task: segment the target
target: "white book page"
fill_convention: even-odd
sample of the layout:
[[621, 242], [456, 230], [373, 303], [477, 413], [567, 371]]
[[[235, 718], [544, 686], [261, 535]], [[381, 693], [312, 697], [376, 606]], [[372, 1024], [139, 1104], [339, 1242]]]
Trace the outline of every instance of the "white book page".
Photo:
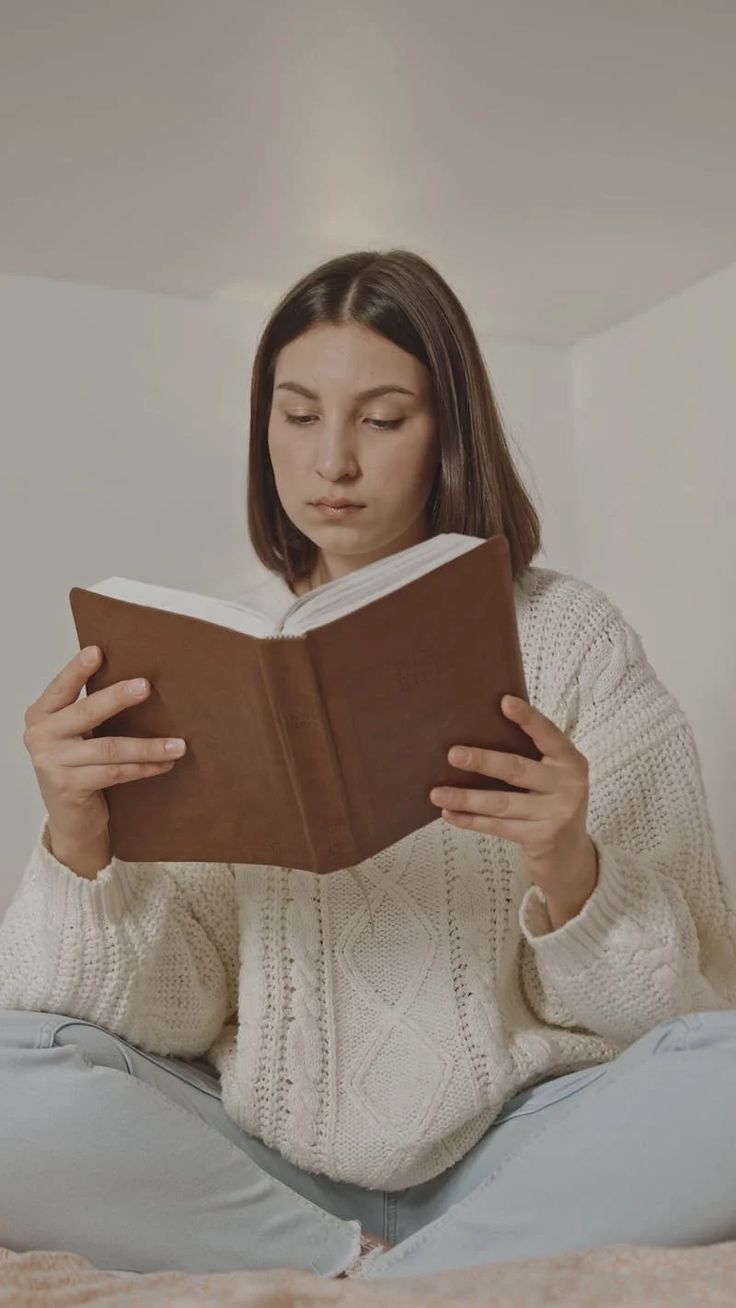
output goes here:
[[298, 598], [282, 617], [274, 630], [288, 634], [301, 633], [348, 613], [381, 596], [389, 593], [468, 550], [484, 543], [485, 539], [458, 533], [442, 533], [436, 536], [328, 583], [314, 591]]
[[159, 586], [115, 575], [85, 589], [133, 603], [198, 618], [248, 634], [263, 638], [274, 635], [275, 620], [256, 609], [235, 601], [218, 598], [178, 589]]
[[297, 598], [278, 621], [257, 609], [240, 602], [152, 584], [124, 577], [112, 576], [85, 589], [129, 602], [198, 618], [261, 638], [295, 636], [345, 614], [427, 572], [454, 557], [482, 543], [485, 538], [456, 533], [442, 533], [321, 586]]

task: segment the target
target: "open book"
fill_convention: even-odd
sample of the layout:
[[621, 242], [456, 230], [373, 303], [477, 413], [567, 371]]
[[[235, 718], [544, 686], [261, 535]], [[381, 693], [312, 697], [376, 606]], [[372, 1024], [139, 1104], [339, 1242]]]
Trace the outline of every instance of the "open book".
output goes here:
[[353, 866], [441, 816], [428, 794], [435, 784], [515, 791], [511, 784], [449, 765], [447, 750], [459, 742], [540, 758], [530, 737], [501, 713], [504, 693], [527, 697], [517, 629], [508, 540], [502, 534], [486, 538], [444, 532], [296, 597], [279, 622], [245, 604], [117, 577], [68, 592], [80, 645], [98, 644], [104, 660], [87, 682], [87, 694], [131, 676], [146, 675], [152, 687], [145, 701], [125, 709], [93, 730], [95, 736], [185, 737], [188, 749], [170, 772], [106, 788], [112, 853], [126, 861], [198, 861], [260, 864], [324, 873]]

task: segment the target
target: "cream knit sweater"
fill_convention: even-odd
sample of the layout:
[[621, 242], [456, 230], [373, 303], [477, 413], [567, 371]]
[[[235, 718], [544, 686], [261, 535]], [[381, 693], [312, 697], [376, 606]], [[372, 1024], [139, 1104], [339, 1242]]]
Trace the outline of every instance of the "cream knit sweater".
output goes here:
[[[221, 1074], [224, 1107], [235, 1121], [301, 1167], [370, 1188], [401, 1189], [436, 1176], [466, 1153], [492, 1123], [509, 1097], [535, 1082], [610, 1059], [662, 1019], [688, 1011], [736, 1007], [736, 910], [720, 869], [693, 734], [681, 706], [656, 677], [637, 634], [605, 594], [585, 582], [543, 567], [530, 567], [514, 587], [529, 700], [566, 732], [589, 761], [588, 828], [599, 852], [599, 883], [578, 917], [553, 931], [542, 894], [525, 879], [522, 847], [497, 837], [452, 827], [440, 818], [357, 866], [371, 909], [351, 876], [238, 864], [112, 862], [92, 881], [78, 877], [50, 854], [46, 819], [0, 928], [0, 1006], [58, 1012], [92, 1021], [150, 1052], [192, 1057], [207, 1053]], [[276, 616], [294, 599], [285, 582], [271, 576], [244, 595]]]

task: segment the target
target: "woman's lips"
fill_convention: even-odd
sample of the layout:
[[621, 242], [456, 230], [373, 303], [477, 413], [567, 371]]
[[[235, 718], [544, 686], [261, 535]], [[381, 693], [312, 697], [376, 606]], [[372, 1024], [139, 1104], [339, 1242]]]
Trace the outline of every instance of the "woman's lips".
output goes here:
[[317, 503], [312, 505], [326, 517], [338, 520], [354, 514], [364, 507], [363, 505], [347, 505], [340, 508], [335, 508], [322, 503]]

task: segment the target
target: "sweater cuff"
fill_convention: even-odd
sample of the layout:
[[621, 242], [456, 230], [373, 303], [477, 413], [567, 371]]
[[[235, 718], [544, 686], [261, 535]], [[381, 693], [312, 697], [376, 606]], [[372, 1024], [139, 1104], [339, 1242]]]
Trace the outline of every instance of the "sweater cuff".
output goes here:
[[92, 917], [100, 924], [118, 924], [126, 912], [134, 906], [136, 898], [132, 866], [115, 857], [92, 879], [79, 876], [54, 856], [50, 846], [49, 818], [45, 815], [34, 849], [29, 872], [31, 879], [39, 885], [53, 922], [60, 924], [69, 920], [79, 923]]
[[609, 934], [627, 913], [629, 906], [627, 888], [618, 868], [615, 851], [593, 838], [598, 854], [598, 878], [596, 886], [578, 914], [556, 929], [550, 919], [544, 893], [537, 885], [531, 885], [524, 894], [519, 909], [519, 922], [522, 933], [538, 957], [558, 975], [575, 975], [593, 965], [607, 951]]

